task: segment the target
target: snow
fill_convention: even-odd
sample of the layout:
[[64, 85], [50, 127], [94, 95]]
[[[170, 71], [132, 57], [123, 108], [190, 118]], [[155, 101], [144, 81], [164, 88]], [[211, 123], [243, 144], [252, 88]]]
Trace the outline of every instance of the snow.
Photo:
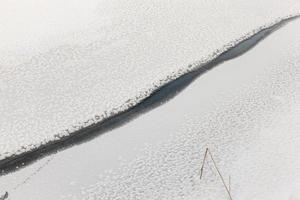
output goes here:
[[299, 131], [300, 107], [300, 19], [295, 19], [271, 34], [257, 45], [241, 56], [220, 64], [213, 69], [195, 79], [191, 84], [171, 100], [124, 125], [85, 143], [50, 156], [51, 160], [48, 165], [15, 191], [10, 190], [23, 181], [48, 161], [48, 157], [14, 173], [1, 177], [0, 187], [8, 191], [12, 199], [21, 199], [26, 194], [27, 199], [104, 199], [183, 199], [187, 200], [198, 199], [228, 199], [225, 189], [213, 168], [211, 161], [205, 165], [203, 179], [199, 181], [200, 169], [205, 148], [209, 147], [225, 180], [231, 177], [231, 192], [234, 200], [290, 200], [299, 199], [300, 173], [300, 153], [299, 149], [300, 139]]
[[[226, 192], [216, 172], [209, 167], [213, 168], [211, 161], [205, 166], [203, 179], [199, 181], [200, 169], [205, 148], [209, 147], [213, 154], [220, 170], [226, 181], [231, 177], [231, 188], [233, 199], [255, 200], [259, 199], [268, 200], [287, 200], [299, 198], [300, 174], [299, 130], [300, 108], [300, 40], [299, 33], [300, 21], [296, 20], [271, 35], [252, 50], [240, 57], [225, 63], [197, 79], [189, 88], [150, 117], [150, 121], [173, 112], [170, 122], [163, 120], [157, 133], [167, 134], [161, 126], [174, 126], [178, 129], [165, 138], [157, 136], [157, 141], [162, 138], [160, 142], [150, 142], [135, 158], [124, 161], [118, 167], [102, 172], [94, 183], [81, 188], [82, 195], [75, 195], [71, 193], [61, 199], [71, 199], [75, 197], [86, 199], [212, 199], [228, 199]], [[145, 124], [145, 119], [141, 119], [137, 124]], [[174, 117], [175, 113], [185, 117]], [[120, 132], [130, 134], [121, 128]], [[179, 126], [175, 121], [179, 118]], [[145, 137], [145, 133], [138, 132]]]
[[[132, 159], [123, 161], [120, 165], [114, 168], [108, 167], [106, 172], [99, 170], [99, 176], [93, 184], [81, 186], [81, 195], [74, 195], [75, 192], [66, 194], [62, 199], [109, 199], [229, 199], [216, 171], [210, 169], [208, 165], [213, 166], [211, 162], [205, 166], [203, 180], [199, 180], [200, 169], [206, 146], [210, 148], [225, 179], [230, 176], [233, 199], [252, 200], [256, 199], [271, 200], [299, 199], [300, 173], [299, 168], [300, 164], [299, 155], [300, 84], [299, 33], [300, 21], [296, 20], [272, 35], [252, 50], [248, 52], [243, 56], [225, 63], [197, 79], [189, 88], [162, 108], [151, 115], [150, 120], [143, 119], [135, 123], [135, 127], [128, 130], [137, 130], [137, 126], [165, 115], [169, 116], [173, 112], [171, 119], [161, 121], [157, 133], [162, 135], [167, 134], [166, 138], [158, 135], [156, 143], [148, 139], [148, 145]], [[148, 135], [152, 134], [149, 127], [156, 126], [152, 123], [136, 134]], [[134, 138], [126, 128], [120, 128], [119, 134], [127, 134], [128, 140]], [[178, 129], [171, 133], [165, 132], [167, 126], [174, 126]], [[115, 134], [112, 138], [118, 138]], [[122, 152], [130, 152], [123, 149]]]
[[150, 95], [156, 89], [190, 71], [197, 69], [221, 53], [264, 28], [299, 13], [300, 5], [298, 0], [281, 1], [277, 0], [259, 1], [244, 1], [240, 0], [226, 1], [145, 1], [110, 1], [106, 0], [100, 1], [90, 0], [86, 2], [78, 1], [45, 1], [31, 0], [20, 3], [13, 1], [1, 1], [0, 26], [1, 57], [0, 62], [0, 133], [0, 160], [11, 158], [71, 135], [77, 131], [102, 121], [134, 106]]

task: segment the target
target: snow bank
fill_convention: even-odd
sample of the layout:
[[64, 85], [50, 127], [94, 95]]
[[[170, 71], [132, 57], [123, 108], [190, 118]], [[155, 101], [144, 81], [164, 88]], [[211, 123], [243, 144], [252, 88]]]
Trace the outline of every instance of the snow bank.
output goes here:
[[1, 1], [0, 24], [1, 57], [0, 62], [0, 133], [0, 160], [5, 160], [65, 138], [83, 129], [100, 123], [104, 120], [136, 105], [160, 87], [184, 74], [199, 68], [236, 44], [261, 30], [287, 18], [297, 15], [300, 10], [300, 2], [296, 0], [285, 1], [273, 0], [262, 1], [256, 0], [247, 2], [242, 0], [224, 1], [145, 1], [90, 0], [83, 3], [79, 1], [46, 1], [31, 0], [19, 4], [13, 1]]

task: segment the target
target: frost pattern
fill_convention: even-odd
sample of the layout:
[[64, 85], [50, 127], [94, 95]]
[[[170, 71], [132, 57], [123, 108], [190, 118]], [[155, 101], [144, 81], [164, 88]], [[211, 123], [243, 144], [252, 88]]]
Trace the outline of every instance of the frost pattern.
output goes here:
[[[78, 131], [102, 122], [107, 119], [131, 108], [141, 102], [159, 88], [185, 74], [200, 68], [240, 42], [251, 37], [258, 32], [283, 20], [297, 15], [300, 9], [299, 1], [287, 1], [283, 3], [276, 0], [246, 2], [238, 0], [228, 2], [216, 1], [192, 1], [188, 3], [176, 2], [146, 2], [142, 1], [137, 4], [131, 1], [121, 3], [112, 1], [103, 15], [108, 15], [108, 20], [103, 23], [103, 16], [99, 16], [100, 11], [91, 24], [81, 31], [71, 33], [53, 41], [55, 47], [48, 48], [46, 44], [52, 41], [49, 40], [37, 47], [38, 51], [34, 53], [29, 53], [23, 58], [19, 58], [18, 50], [12, 51], [12, 55], [2, 57], [0, 61], [1, 70], [0, 77], [0, 112], [2, 113], [0, 121], [0, 160], [11, 158], [70, 136]], [[34, 44], [24, 47], [33, 48]], [[10, 62], [14, 57], [17, 62]]]

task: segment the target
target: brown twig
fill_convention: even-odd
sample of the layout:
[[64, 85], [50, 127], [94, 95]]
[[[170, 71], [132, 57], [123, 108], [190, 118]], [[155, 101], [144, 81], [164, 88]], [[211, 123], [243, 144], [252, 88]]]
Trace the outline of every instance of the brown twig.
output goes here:
[[212, 160], [216, 170], [219, 175], [220, 178], [223, 184], [223, 185], [225, 188], [229, 196], [230, 200], [234, 200], [233, 199], [229, 190], [228, 187], [227, 187], [223, 177], [219, 170], [215, 161], [213, 157], [211, 152], [209, 151], [211, 150], [208, 150], [209, 156], [210, 154], [211, 160]]
[[231, 200], [233, 200], [231, 193], [230, 180], [230, 175], [229, 178], [229, 184], [228, 184], [229, 186], [227, 187], [226, 183], [214, 159], [212, 154], [209, 149], [210, 148], [206, 148], [201, 169], [200, 178], [201, 180], [203, 173], [204, 165], [207, 155], [208, 154], [209, 154], [215, 168], [221, 180], [224, 187], [225, 187], [226, 191], [227, 192], [230, 199]]
[[204, 166], [207, 155], [208, 151], [208, 149], [207, 147], [204, 155], [201, 169], [200, 174], [200, 180], [202, 178]]

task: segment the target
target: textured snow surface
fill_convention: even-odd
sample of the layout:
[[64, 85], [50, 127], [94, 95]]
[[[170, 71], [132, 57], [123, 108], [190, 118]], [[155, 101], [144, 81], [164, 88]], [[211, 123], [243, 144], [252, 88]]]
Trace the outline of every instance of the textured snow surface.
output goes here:
[[[128, 199], [176, 199], [180, 200], [212, 199], [216, 200], [229, 199], [211, 160], [205, 164], [203, 179], [199, 179], [201, 166], [205, 148], [209, 147], [223, 176], [228, 185], [228, 176], [231, 176], [231, 191], [233, 199], [244, 200], [295, 200], [300, 198], [299, 188], [300, 184], [300, 153], [299, 149], [300, 139], [299, 131], [300, 107], [300, 21], [296, 20], [280, 30], [274, 33], [251, 51], [236, 59], [224, 63], [219, 67], [229, 67], [233, 75], [240, 75], [241, 78], [232, 77], [232, 82], [228, 78], [222, 78], [222, 74], [228, 75], [225, 69], [215, 69], [197, 80], [188, 88], [189, 92], [184, 94], [168, 104], [184, 107], [186, 111], [181, 110], [180, 114], [186, 115], [181, 128], [176, 131], [166, 140], [148, 145], [133, 159], [121, 162], [120, 166], [100, 174], [96, 182], [88, 186], [81, 187], [81, 195], [67, 194], [60, 199], [87, 199], [91, 200]], [[211, 95], [209, 90], [200, 96], [196, 91], [205, 91], [205, 83], [212, 91], [215, 99], [202, 96]], [[223, 87], [218, 85], [212, 78], [220, 78], [219, 83], [226, 85], [225, 93], [221, 91]], [[202, 105], [210, 107], [207, 112], [200, 112], [206, 109], [198, 108]], [[162, 122], [168, 124], [176, 123], [176, 117], [171, 117], [173, 122]], [[207, 99], [213, 99], [214, 106], [210, 105]], [[187, 102], [195, 106], [182, 105]], [[243, 74], [243, 68], [249, 75]], [[254, 69], [248, 70], [251, 64]], [[160, 114], [158, 110], [156, 117]]]
[[8, 191], [11, 199], [47, 200], [58, 199], [99, 199], [103, 200], [120, 199], [124, 200], [177, 199], [194, 200], [201, 199], [224, 200], [229, 199], [223, 186], [210, 160], [205, 164], [203, 179], [199, 181], [199, 174], [205, 148], [209, 146], [226, 183], [231, 175], [231, 189], [234, 200], [299, 200], [300, 172], [300, 144], [299, 126], [300, 112], [300, 20], [297, 19], [269, 35], [266, 39], [241, 56], [223, 63], [201, 76], [168, 102], [144, 114], [121, 127], [117, 128], [90, 141], [42, 159], [16, 172], [0, 177], [0, 189]]
[[10, 1], [1, 1], [0, 6], [0, 114], [0, 160], [32, 150], [51, 141], [58, 140], [83, 128], [102, 121], [137, 104], [159, 87], [189, 71], [194, 70], [245, 38], [249, 37], [258, 31], [290, 16], [296, 15], [300, 10], [300, 0], [289, 0], [285, 1], [273, 0], [262, 1], [258, 0], [248, 1], [237, 0], [227, 1], [207, 1], [203, 0], [183, 1], [132, 1], [101, 0], [75, 1], [44, 1], [33, 0], [24, 2]]
[[180, 199], [191, 200], [201, 199], [224, 200], [229, 199], [210, 159], [205, 166], [203, 180], [198, 180], [205, 148], [209, 147], [226, 182], [231, 175], [231, 189], [234, 200], [299, 200], [300, 172], [300, 137], [299, 133], [300, 105], [300, 18], [278, 29], [245, 54], [225, 62], [207, 73], [203, 74], [168, 102], [144, 114], [124, 125], [89, 141], [44, 158], [15, 172], [0, 177], [0, 191], [8, 191], [11, 199], [39, 200], [68, 199], [72, 200], [93, 199], [109, 200], [120, 199], [124, 200], [139, 199]]

